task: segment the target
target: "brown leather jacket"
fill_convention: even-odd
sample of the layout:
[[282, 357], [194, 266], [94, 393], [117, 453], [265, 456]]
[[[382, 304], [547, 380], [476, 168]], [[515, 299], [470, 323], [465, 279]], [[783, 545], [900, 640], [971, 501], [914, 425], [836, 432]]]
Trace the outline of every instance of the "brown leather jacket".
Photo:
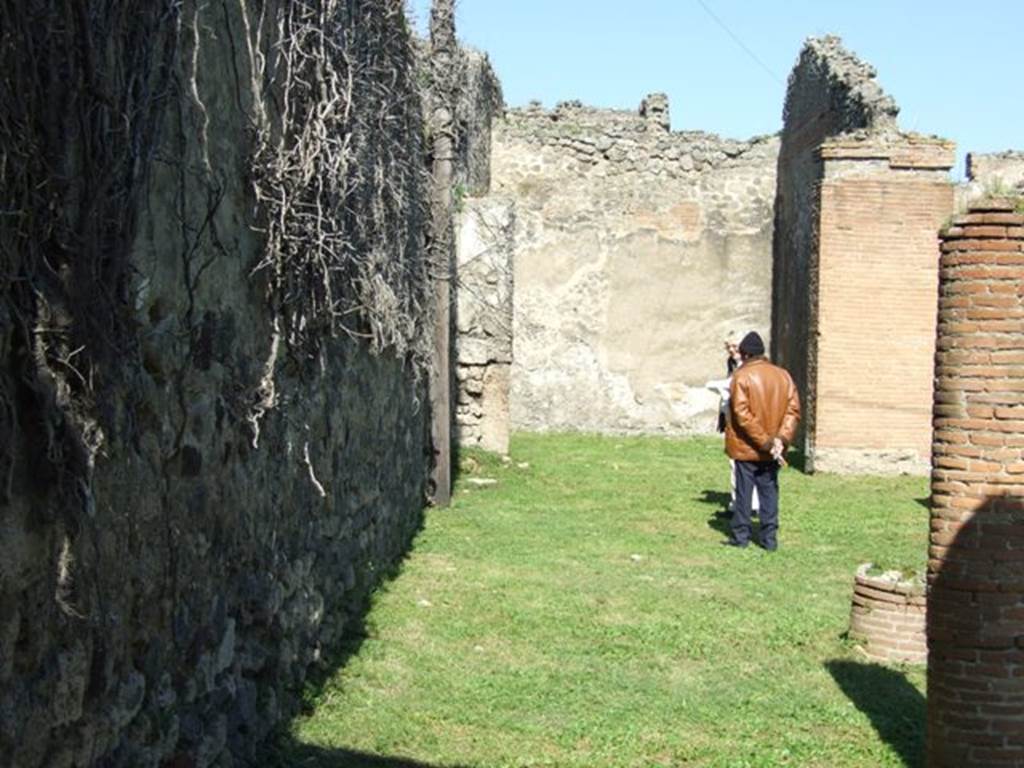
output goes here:
[[733, 373], [730, 392], [730, 418], [726, 429], [725, 446], [730, 458], [741, 461], [770, 461], [772, 440], [778, 436], [788, 447], [794, 438], [800, 415], [800, 401], [794, 382], [787, 371], [760, 357], [747, 360]]

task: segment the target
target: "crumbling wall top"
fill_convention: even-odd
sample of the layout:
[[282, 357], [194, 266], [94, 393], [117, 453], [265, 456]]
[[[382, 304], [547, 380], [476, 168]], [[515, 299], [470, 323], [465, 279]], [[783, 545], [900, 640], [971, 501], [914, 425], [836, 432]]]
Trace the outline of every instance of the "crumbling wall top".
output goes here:
[[485, 53], [469, 47], [462, 47], [459, 51], [461, 59], [461, 68], [463, 79], [462, 88], [459, 93], [459, 98], [465, 100], [472, 98], [479, 99], [478, 105], [486, 107], [489, 114], [500, 112], [504, 105], [504, 97], [501, 83], [491, 63], [489, 56]]
[[645, 97], [641, 103], [639, 111], [640, 116], [645, 119], [648, 125], [656, 130], [666, 132], [670, 131], [670, 121], [669, 100], [667, 95], [663, 93], [653, 93]]
[[672, 176], [693, 176], [722, 167], [749, 166], [775, 162], [778, 150], [778, 136], [763, 136], [742, 140], [727, 138], [701, 131], [671, 131], [670, 126], [668, 97], [661, 93], [653, 93], [644, 97], [638, 109], [629, 110], [592, 107], [576, 100], [560, 102], [550, 111], [536, 101], [525, 107], [506, 109], [504, 119], [496, 124], [499, 140], [519, 142], [564, 153], [588, 164], [601, 164], [606, 160], [613, 172], [654, 169]]
[[989, 187], [989, 192], [1010, 191], [1014, 188], [1024, 191], [1024, 151], [1006, 151], [997, 153], [968, 153], [966, 160], [966, 174], [969, 181]]
[[502, 113], [504, 105], [502, 86], [486, 54], [469, 48], [460, 48], [455, 65], [458, 81], [456, 90], [455, 119], [457, 130], [455, 174], [457, 185], [463, 187], [468, 194], [479, 195], [486, 194], [490, 186], [490, 168], [492, 119]]
[[552, 110], [545, 110], [540, 101], [533, 101], [527, 107], [509, 109], [506, 116], [519, 125], [539, 125], [550, 124], [550, 128], [563, 129], [568, 125], [570, 131], [586, 128], [614, 134], [668, 133], [670, 126], [669, 98], [663, 92], [645, 95], [638, 109], [614, 109], [590, 106], [577, 99], [558, 102]]
[[877, 71], [844, 47], [840, 38], [832, 34], [818, 38], [809, 38], [801, 52], [798, 62], [789, 78], [783, 119], [787, 126], [798, 126], [816, 118], [827, 110], [839, 118], [836, 133], [866, 129], [873, 132], [896, 132], [899, 108], [894, 99], [885, 92], [877, 81]]

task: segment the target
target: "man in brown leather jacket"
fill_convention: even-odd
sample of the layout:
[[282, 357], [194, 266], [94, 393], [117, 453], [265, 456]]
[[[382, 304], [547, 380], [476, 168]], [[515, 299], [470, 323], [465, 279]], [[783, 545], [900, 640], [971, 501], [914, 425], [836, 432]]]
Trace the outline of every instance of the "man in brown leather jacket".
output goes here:
[[726, 430], [726, 453], [736, 462], [736, 506], [731, 521], [731, 537], [723, 543], [738, 547], [747, 547], [751, 537], [751, 499], [753, 488], [757, 488], [760, 504], [759, 514], [760, 522], [759, 543], [765, 550], [774, 551], [777, 547], [778, 507], [778, 468], [784, 461], [784, 452], [794, 438], [800, 415], [799, 397], [792, 378], [783, 368], [773, 365], [764, 357], [765, 349], [762, 339], [756, 332], [750, 332], [741, 342], [739, 348], [743, 363], [733, 374], [730, 391], [730, 417]]

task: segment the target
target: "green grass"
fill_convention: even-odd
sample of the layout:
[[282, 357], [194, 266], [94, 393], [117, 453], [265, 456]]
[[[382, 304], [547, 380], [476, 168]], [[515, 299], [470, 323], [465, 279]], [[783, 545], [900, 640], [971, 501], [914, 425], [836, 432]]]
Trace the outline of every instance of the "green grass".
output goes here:
[[[854, 568], [866, 560], [924, 567], [928, 510], [916, 500], [928, 495], [926, 479], [810, 476], [789, 468], [781, 473], [780, 551], [720, 547], [723, 534], [714, 515], [728, 486], [728, 465], [718, 440], [518, 435], [513, 442], [511, 463], [474, 453], [475, 470], [461, 477], [451, 509], [432, 511], [399, 575], [379, 591], [367, 619], [366, 637], [344, 666], [317, 690], [313, 711], [297, 720], [280, 748], [282, 766], [565, 766], [623, 768], [635, 766], [917, 766], [923, 741], [923, 671], [870, 665], [845, 638]], [[496, 478], [497, 486], [476, 489], [466, 482], [471, 476]]]

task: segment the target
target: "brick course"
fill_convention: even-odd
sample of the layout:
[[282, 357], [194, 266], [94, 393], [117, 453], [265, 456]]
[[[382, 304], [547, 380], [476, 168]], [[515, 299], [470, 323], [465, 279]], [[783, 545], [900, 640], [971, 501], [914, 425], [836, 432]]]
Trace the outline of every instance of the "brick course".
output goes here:
[[942, 235], [933, 421], [932, 513], [930, 527], [928, 625], [928, 766], [935, 768], [969, 765], [1024, 766], [1024, 364], [1024, 289], [1024, 219], [1008, 201], [990, 201], [955, 219]]

